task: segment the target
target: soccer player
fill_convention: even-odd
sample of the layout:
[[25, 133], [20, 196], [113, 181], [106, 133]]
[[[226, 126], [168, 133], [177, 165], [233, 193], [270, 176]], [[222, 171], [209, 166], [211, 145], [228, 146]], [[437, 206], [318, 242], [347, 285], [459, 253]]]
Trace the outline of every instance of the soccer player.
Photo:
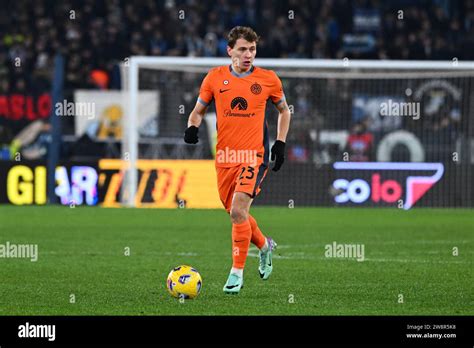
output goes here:
[[267, 280], [272, 271], [272, 252], [276, 246], [275, 242], [261, 232], [256, 221], [249, 213], [250, 206], [260, 191], [260, 186], [267, 172], [270, 157], [269, 140], [265, 115], [266, 102], [269, 98], [279, 111], [277, 138], [271, 149], [271, 159], [276, 162], [271, 170], [278, 171], [284, 162], [285, 144], [291, 117], [280, 80], [273, 71], [253, 66], [259, 37], [251, 28], [238, 26], [232, 29], [228, 35], [227, 52], [233, 62], [229, 65], [217, 67], [210, 70], [202, 83], [198, 100], [189, 117], [184, 139], [186, 143], [194, 144], [198, 143], [198, 129], [209, 105], [214, 99], [217, 117], [216, 126], [217, 131], [216, 162], [217, 182], [220, 199], [230, 217], [232, 224], [232, 251], [233, 265], [223, 291], [230, 294], [238, 294], [243, 285], [243, 272], [249, 247], [251, 241], [259, 250], [259, 272], [262, 279]]

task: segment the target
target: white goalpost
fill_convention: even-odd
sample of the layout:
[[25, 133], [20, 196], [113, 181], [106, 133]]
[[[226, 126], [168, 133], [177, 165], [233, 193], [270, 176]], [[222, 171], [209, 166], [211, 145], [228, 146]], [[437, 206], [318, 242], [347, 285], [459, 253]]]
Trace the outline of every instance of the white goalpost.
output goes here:
[[[347, 80], [365, 80], [360, 87], [354, 87], [354, 93], [359, 90], [367, 94], [381, 88], [375, 80], [383, 80], [387, 88], [386, 95], [393, 94], [392, 89], [406, 89], [414, 83], [410, 82], [417, 79], [456, 78], [462, 86], [470, 87], [470, 78], [474, 78], [474, 62], [466, 62], [455, 59], [451, 61], [393, 61], [351, 60], [345, 59], [339, 60], [319, 59], [268, 59], [258, 58], [254, 61], [256, 66], [264, 68], [274, 69], [282, 79], [288, 79], [289, 83], [295, 85], [300, 81], [304, 81], [305, 87], [304, 93], [309, 95], [308, 100], [312, 97], [316, 98], [321, 92], [318, 88], [324, 89], [325, 82], [319, 87], [315, 87], [316, 81]], [[143, 56], [132, 56], [126, 64], [122, 64], [123, 96], [127, 101], [128, 108], [124, 122], [124, 134], [122, 142], [122, 158], [127, 164], [122, 189], [122, 203], [127, 206], [132, 207], [136, 206], [135, 198], [138, 180], [137, 161], [140, 157], [139, 152], [139, 126], [137, 121], [140, 112], [139, 99], [139, 91], [141, 90], [140, 71], [145, 70], [151, 72], [145, 75], [156, 75], [147, 85], [145, 89], [155, 89], [171, 93], [184, 94], [199, 87], [202, 78], [209, 68], [221, 65], [229, 65], [229, 58], [162, 57]], [[173, 91], [169, 90], [167, 84], [160, 81], [160, 74], [170, 72], [196, 74], [196, 79], [191, 82], [183, 82], [179, 89]], [[329, 106], [333, 102], [334, 113], [338, 115], [342, 113], [337, 104], [337, 99], [326, 100]], [[177, 117], [172, 114], [164, 114], [159, 117]], [[287, 97], [289, 105], [294, 101]], [[199, 97], [195, 95], [194, 101]]]

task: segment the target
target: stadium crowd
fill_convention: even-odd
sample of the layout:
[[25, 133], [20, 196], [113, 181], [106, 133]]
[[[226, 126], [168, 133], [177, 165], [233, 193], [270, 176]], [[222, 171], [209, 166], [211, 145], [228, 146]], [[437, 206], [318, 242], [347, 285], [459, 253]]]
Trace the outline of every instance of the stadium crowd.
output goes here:
[[[27, 112], [31, 112], [27, 96], [49, 92], [54, 56], [61, 52], [65, 58], [65, 97], [71, 99], [73, 89], [121, 89], [119, 63], [133, 55], [226, 57], [226, 35], [229, 29], [237, 25], [252, 26], [261, 37], [258, 46], [258, 57], [275, 58], [332, 58], [426, 60], [474, 60], [474, 0], [457, 1], [441, 0], [400, 0], [385, 2], [378, 0], [169, 0], [65, 0], [60, 2], [52, 0], [4, 0], [0, 18], [0, 117], [7, 108], [5, 99], [13, 106], [20, 97]], [[288, 99], [294, 102], [298, 111], [295, 115], [288, 140], [294, 144], [288, 159], [305, 162], [311, 160], [312, 154], [325, 151], [317, 148], [316, 132], [322, 129], [352, 129], [347, 151], [356, 151], [362, 159], [373, 159], [374, 134], [367, 131], [364, 124], [350, 123], [348, 119], [333, 116], [330, 110], [346, 115], [352, 115], [353, 101], [343, 85], [312, 86], [301, 83], [297, 85], [284, 86]], [[0, 122], [0, 153], [4, 152], [3, 158], [10, 158], [17, 148], [14, 136], [29, 122], [15, 122], [15, 113], [19, 109], [12, 106], [9, 110], [10, 115]], [[423, 135], [425, 139], [451, 139], [459, 127], [461, 117], [446, 116], [446, 110], [440, 108], [438, 117], [449, 134], [440, 138], [438, 127], [423, 124], [422, 128], [434, 133], [431, 137]], [[169, 117], [161, 120], [161, 130], [172, 136], [181, 136], [184, 120]], [[73, 119], [62, 120], [64, 134], [75, 134]], [[192, 109], [198, 90], [197, 83], [191, 97], [178, 102]], [[38, 123], [30, 127], [47, 134], [47, 125]], [[337, 108], [326, 110], [328, 101], [336, 101]], [[44, 150], [48, 137], [37, 137], [44, 140], [39, 147]], [[33, 143], [31, 152], [39, 153], [37, 144]], [[320, 91], [320, 97], [310, 91]], [[336, 120], [345, 124], [333, 124]]]
[[474, 1], [423, 0], [382, 2], [378, 0], [325, 0], [321, 1], [299, 0], [245, 0], [241, 1], [221, 0], [140, 0], [136, 1], [106, 0], [55, 1], [51, 0], [5, 0], [0, 15], [0, 94], [32, 87], [31, 81], [42, 81], [47, 76], [55, 53], [60, 52], [66, 56], [66, 86], [70, 88], [120, 88], [117, 63], [132, 55], [207, 56], [226, 56], [226, 32], [235, 25], [250, 25], [262, 36], [257, 52], [259, 57], [302, 58], [430, 59], [436, 60], [457, 58], [461, 60], [471, 59], [474, 51]]

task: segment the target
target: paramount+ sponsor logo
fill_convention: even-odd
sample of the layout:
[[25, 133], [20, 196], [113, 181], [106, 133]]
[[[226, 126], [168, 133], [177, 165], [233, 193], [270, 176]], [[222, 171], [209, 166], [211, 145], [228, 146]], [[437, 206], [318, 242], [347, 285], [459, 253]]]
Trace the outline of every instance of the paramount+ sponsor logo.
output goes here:
[[334, 193], [334, 202], [341, 204], [364, 204], [368, 203], [386, 205], [403, 203], [403, 209], [411, 209], [443, 176], [444, 172], [444, 167], [442, 163], [390, 162], [335, 162], [333, 166], [336, 171], [337, 178], [332, 184], [332, 188]]
[[247, 110], [248, 106], [248, 103], [246, 99], [242, 97], [235, 97], [231, 102], [231, 109], [228, 109], [224, 110], [224, 116], [227, 117], [251, 117], [255, 116], [255, 112], [240, 112]]

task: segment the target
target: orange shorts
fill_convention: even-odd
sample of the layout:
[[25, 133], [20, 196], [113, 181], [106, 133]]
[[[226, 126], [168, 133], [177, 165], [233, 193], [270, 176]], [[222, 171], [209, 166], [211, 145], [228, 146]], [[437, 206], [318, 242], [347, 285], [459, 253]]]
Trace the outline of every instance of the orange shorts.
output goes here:
[[248, 194], [252, 198], [259, 194], [261, 189], [260, 186], [268, 170], [268, 165], [264, 164], [263, 161], [259, 161], [255, 167], [247, 164], [243, 164], [232, 167], [216, 167], [218, 188], [220, 199], [226, 210], [230, 212], [234, 192], [243, 192]]

